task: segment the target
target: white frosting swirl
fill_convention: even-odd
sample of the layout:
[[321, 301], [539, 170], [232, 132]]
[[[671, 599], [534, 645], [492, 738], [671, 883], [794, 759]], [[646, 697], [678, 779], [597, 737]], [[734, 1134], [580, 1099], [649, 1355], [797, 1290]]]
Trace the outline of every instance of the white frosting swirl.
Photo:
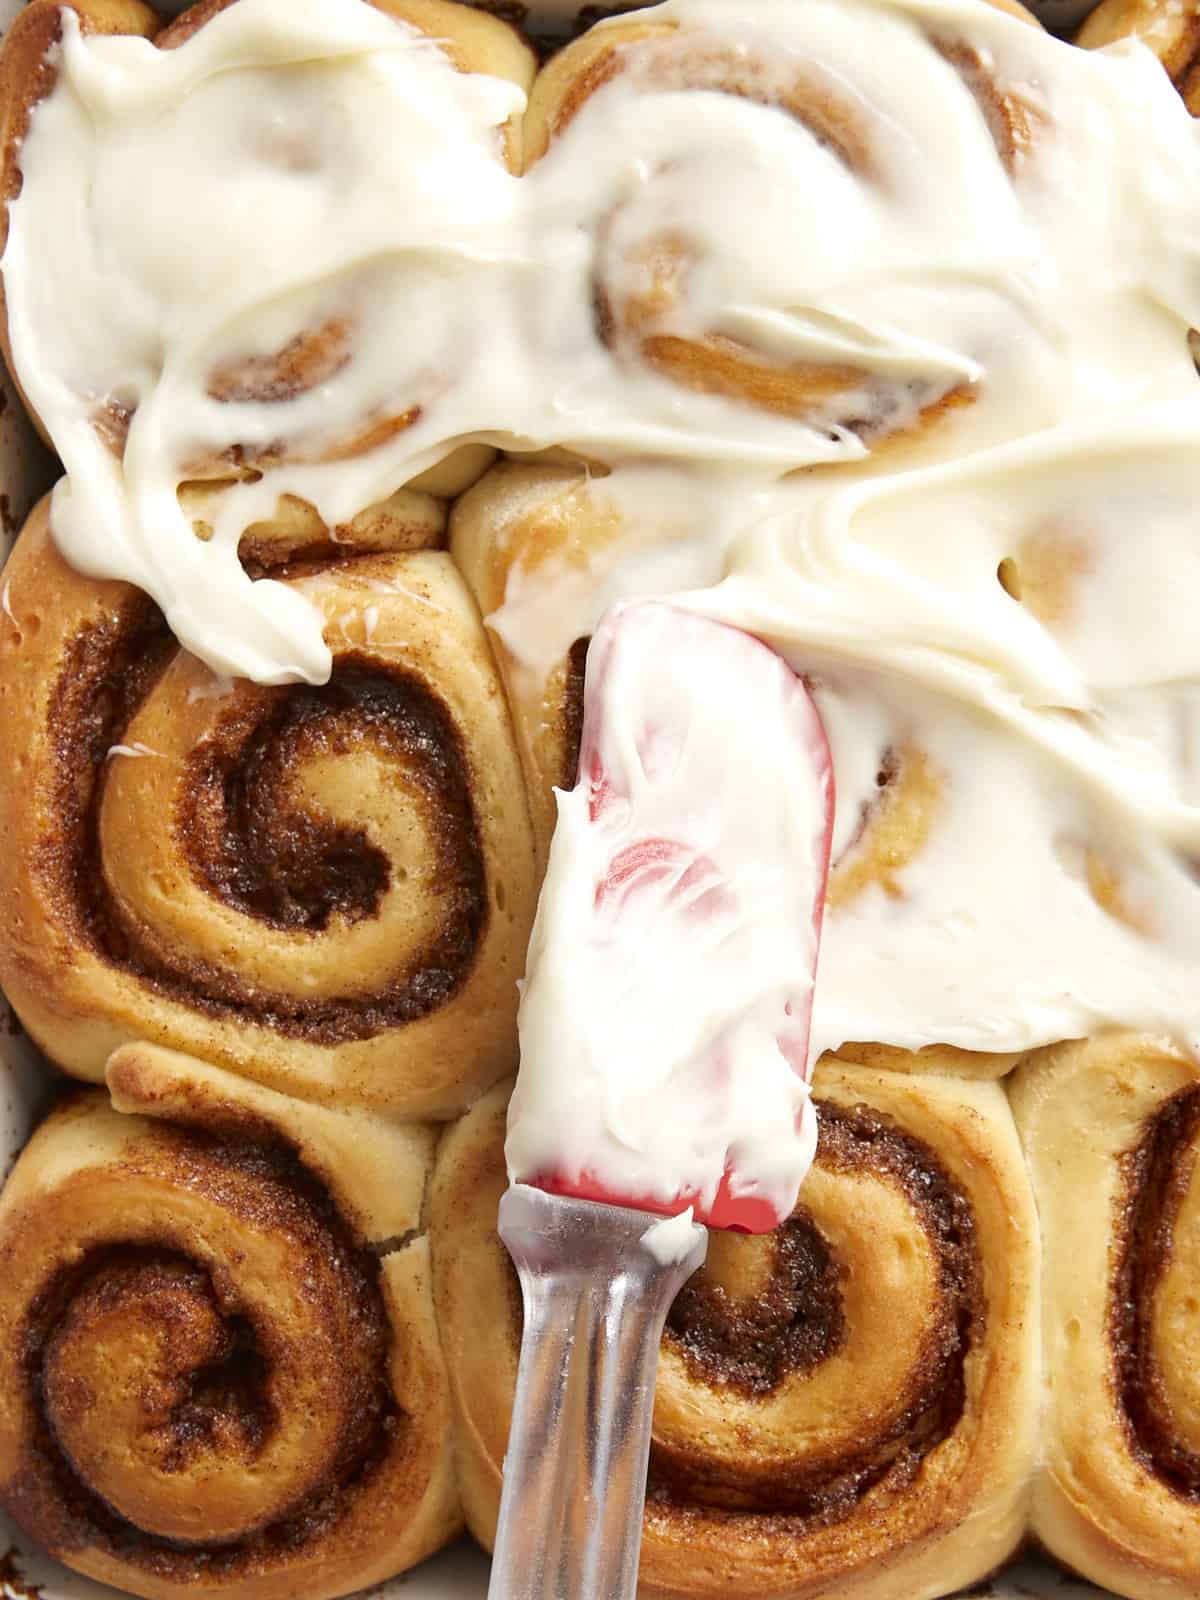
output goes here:
[[[671, 590], [681, 603], [765, 637], [811, 678], [833, 752], [838, 801], [833, 863], [852, 859], [857, 831], [878, 800], [877, 773], [895, 751], [919, 751], [937, 787], [927, 838], [898, 872], [893, 892], [878, 882], [826, 916], [814, 1028], [815, 1050], [868, 1040], [914, 1049], [933, 1042], [1006, 1053], [1120, 1024], [1166, 1034], [1200, 1051], [1200, 1006], [1193, 989], [1200, 953], [1200, 585], [1194, 522], [1200, 491], [1200, 397], [1109, 430], [1059, 431], [903, 476], [808, 478], [767, 490], [755, 479], [713, 484], [673, 468], [621, 467], [590, 491], [628, 525], [626, 538], [605, 545], [588, 584], [557, 585], [552, 571], [510, 585], [511, 602], [492, 621], [535, 680], [621, 596]], [[780, 773], [764, 730], [757, 779], [773, 785]]]

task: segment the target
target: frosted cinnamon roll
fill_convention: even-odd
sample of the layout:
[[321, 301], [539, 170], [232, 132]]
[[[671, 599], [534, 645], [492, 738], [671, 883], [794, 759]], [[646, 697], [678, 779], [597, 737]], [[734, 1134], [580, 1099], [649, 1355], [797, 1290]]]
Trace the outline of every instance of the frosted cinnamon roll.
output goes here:
[[[829, 208], [832, 229], [869, 225], [870, 207], [898, 204], [908, 184], [888, 152], [897, 108], [863, 57], [866, 49], [928, 51], [930, 61], [916, 65], [906, 54], [907, 70], [928, 73], [927, 92], [945, 96], [944, 116], [965, 123], [960, 136], [983, 166], [975, 140], [986, 141], [997, 172], [1013, 179], [1049, 130], [1017, 78], [959, 20], [911, 17], [912, 33], [888, 33], [890, 22], [876, 14], [880, 37], [873, 45], [848, 12], [807, 37], [808, 20], [765, 5], [754, 14], [709, 3], [605, 20], [550, 60], [537, 79], [525, 122], [526, 171], [550, 157], [577, 123], [602, 145], [637, 126], [636, 113], [622, 108], [639, 96], [653, 96], [664, 126], [670, 126], [672, 97], [699, 95], [737, 128], [757, 126], [775, 154], [769, 167], [772, 204], [760, 214], [763, 223], [791, 205]], [[896, 262], [891, 295], [892, 326], [873, 348], [865, 323], [843, 309], [769, 311], [752, 303], [767, 281], [791, 274], [793, 297], [821, 304], [822, 248], [801, 263], [791, 237], [734, 240], [715, 213], [737, 157], [705, 146], [703, 152], [672, 149], [596, 223], [594, 298], [596, 333], [621, 363], [665, 377], [685, 394], [714, 396], [872, 446], [935, 430], [980, 393], [987, 336], [978, 341], [974, 360], [951, 360], [927, 340], [923, 354], [886, 347], [909, 310], [910, 268]], [[746, 304], [732, 312], [720, 302], [729, 251], [743, 261], [748, 247], [759, 252], [744, 289]], [[1022, 6], [1003, 0], [1000, 9], [1038, 26]], [[870, 197], [858, 208], [841, 193], [857, 186]], [[762, 178], [751, 159], [742, 181], [752, 187]]]
[[[452, 423], [409, 449], [408, 436], [448, 395], [477, 340], [460, 324], [421, 345], [396, 331], [429, 325], [437, 294], [488, 218], [487, 189], [503, 211], [521, 156], [520, 111], [535, 68], [533, 54], [510, 25], [452, 0], [306, 0], [289, 8], [261, 0], [197, 4], [166, 26], [140, 0], [35, 0], [8, 31], [0, 63], [0, 234], [5, 295], [0, 340], [32, 414], [70, 472], [80, 524], [60, 494], [60, 538], [78, 565], [101, 522], [105, 574], [139, 581], [171, 615], [176, 634], [217, 668], [268, 676], [256, 661], [248, 586], [235, 561], [237, 541], [284, 493], [313, 503], [326, 525], [337, 525], [404, 485], [454, 495], [476, 477], [495, 453], [479, 442], [457, 446]], [[309, 613], [268, 585], [257, 596], [279, 630], [308, 632], [282, 675], [319, 681], [328, 667]], [[204, 555], [189, 548], [177, 487], [195, 478], [231, 481]], [[202, 588], [224, 590], [201, 627]], [[193, 588], [171, 559], [178, 563], [205, 573]]]
[[[759, 1237], [713, 1234], [706, 1268], [686, 1287], [670, 1313], [660, 1360], [640, 1586], [654, 1600], [727, 1594], [795, 1600], [836, 1590], [863, 1600], [949, 1593], [998, 1566], [1022, 1536], [1036, 1431], [1037, 1232], [1032, 1199], [1010, 1114], [999, 1085], [876, 1071], [829, 1059], [816, 1072], [821, 1144], [795, 1214], [776, 1235]], [[485, 1545], [493, 1538], [522, 1321], [518, 1286], [495, 1232], [495, 1207], [504, 1183], [505, 1092], [498, 1088], [451, 1130], [438, 1151], [431, 1210], [437, 1308], [456, 1412], [460, 1482], [468, 1524]]]
[[117, 1053], [109, 1067], [109, 1093], [80, 1091], [51, 1114], [26, 1147], [0, 1198], [0, 1251], [6, 1291], [0, 1311], [0, 1502], [19, 1527], [70, 1567], [149, 1600], [234, 1590], [246, 1596], [337, 1596], [405, 1570], [453, 1537], [461, 1523], [450, 1462], [448, 1401], [431, 1300], [428, 1242], [420, 1226], [433, 1140], [431, 1130], [302, 1105], [170, 1052], [139, 1045]]
[[[22, 183], [8, 201], [3, 270], [10, 356], [68, 471], [55, 499], [55, 529], [67, 557], [94, 574], [136, 583], [155, 598], [180, 642], [214, 668], [268, 681], [324, 681], [330, 663], [313, 610], [269, 580], [253, 585], [235, 559], [238, 538], [285, 494], [311, 503], [326, 526], [339, 526], [468, 444], [476, 467], [495, 446], [532, 453], [560, 446], [604, 463], [694, 462], [716, 483], [738, 473], [762, 488], [801, 468], [820, 481], [875, 479], [1095, 417], [1190, 399], [1196, 375], [1186, 341], [1197, 319], [1188, 213], [1197, 164], [1184, 110], [1148, 58], [1092, 56], [1047, 37], [1022, 11], [965, 0], [807, 0], [668, 0], [652, 14], [600, 24], [546, 66], [520, 133], [531, 58], [500, 24], [460, 6], [372, 6], [364, 0], [240, 0], [161, 36], [175, 49], [81, 31], [77, 13], [41, 3], [30, 16], [62, 20], [55, 61], [10, 45], [18, 93], [9, 149]], [[177, 501], [180, 483], [214, 474], [235, 480], [204, 546]]]
[[[958, 1069], [989, 1077], [1008, 1071], [1024, 1050], [1117, 1023], [1190, 1032], [1196, 889], [1193, 872], [1200, 785], [1192, 549], [1196, 475], [1192, 425], [1150, 418], [1134, 440], [1105, 433], [1002, 450], [896, 477], [831, 479], [815, 475], [767, 489], [756, 478], [716, 477], [657, 464], [505, 463], [488, 473], [451, 511], [450, 548], [480, 603], [512, 709], [542, 859], [555, 821], [553, 790], [574, 782], [586, 642], [609, 604], [632, 595], [661, 594], [770, 640], [809, 681], [832, 746], [839, 795], [815, 1021], [821, 1046], [870, 1045], [870, 1062], [903, 1064], [932, 1039], [959, 1050]], [[779, 778], [764, 739], [760, 781]], [[1139, 508], [1140, 546], [1128, 540], [1130, 507]]]
[[[3, 575], [0, 614], [0, 825], [7, 843], [0, 869], [0, 982], [36, 1042], [67, 1071], [98, 1081], [114, 1047], [149, 1037], [309, 1099], [370, 1104], [404, 1117], [451, 1114], [514, 1066], [516, 995], [537, 890], [528, 814], [507, 712], [475, 608], [448, 555], [438, 550], [357, 554], [349, 543], [287, 546], [294, 565], [273, 569], [320, 611], [335, 664], [328, 685], [264, 687], [218, 679], [175, 644], [155, 607], [136, 590], [75, 574], [54, 547], [45, 503], [33, 514]], [[264, 536], [257, 558], [268, 561], [280, 551]]]
[[1200, 15], [1191, 0], [1178, 4], [1166, 3], [1162, 0], [1103, 0], [1089, 15], [1076, 35], [1076, 43], [1085, 48], [1101, 48], [1124, 38], [1137, 38], [1157, 55], [1192, 115], [1200, 114]]
[[[217, 404], [266, 410], [274, 419], [274, 438], [251, 441], [232, 434], [228, 444], [191, 462], [196, 477], [247, 476], [293, 456], [331, 463], [364, 455], [414, 424], [420, 414], [419, 396], [363, 417], [345, 433], [313, 445], [291, 435], [288, 409], [329, 383], [354, 360], [363, 332], [360, 319], [347, 309], [303, 327], [274, 347], [234, 349], [215, 356], [208, 377], [207, 396]], [[63, 12], [72, 12], [80, 34], [147, 37], [164, 52], [184, 46], [238, 0], [200, 0], [168, 24], [143, 0], [32, 0], [6, 34], [0, 65], [0, 251], [8, 238], [8, 204], [20, 196], [23, 187], [22, 146], [41, 101], [54, 89], [57, 73], [53, 57], [63, 38]], [[454, 71], [506, 79], [525, 90], [533, 78], [533, 55], [510, 26], [452, 0], [360, 0], [397, 24], [400, 31], [430, 43]], [[287, 176], [315, 171], [331, 153], [321, 149], [322, 140], [342, 136], [315, 94], [308, 128], [278, 117], [275, 145], [266, 129], [247, 126], [244, 159], [278, 164], [282, 194]], [[118, 394], [97, 396], [91, 426], [116, 457], [122, 457], [136, 405]], [[488, 456], [481, 446], [468, 446], [432, 470], [445, 493], [456, 494], [477, 476]], [[522, 150], [520, 117], [514, 114], [499, 129], [496, 154], [511, 171], [519, 166]], [[0, 317], [0, 344], [18, 387], [21, 373], [14, 361], [7, 317]], [[25, 394], [32, 419], [51, 443], [44, 419]], [[302, 19], [295, 38], [301, 40], [305, 24]]]
[[1043, 1229], [1044, 1356], [1049, 1400], [1042, 1459], [1034, 1495], [1033, 1532], [1054, 1556], [1096, 1583], [1132, 1600], [1185, 1600], [1200, 1588], [1200, 1317], [1195, 1289], [1200, 1263], [1200, 1069], [1181, 1053], [1153, 1039], [1120, 1033], [1049, 1048], [1030, 1057], [1010, 1083], [1013, 1106], [1030, 1165]]

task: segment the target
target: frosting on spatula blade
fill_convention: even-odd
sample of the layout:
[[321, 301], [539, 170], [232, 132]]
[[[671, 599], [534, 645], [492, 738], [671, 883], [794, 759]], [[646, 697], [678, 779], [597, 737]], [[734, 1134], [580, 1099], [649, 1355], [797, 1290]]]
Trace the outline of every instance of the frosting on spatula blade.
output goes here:
[[767, 1232], [790, 1213], [815, 1149], [815, 1118], [807, 1087], [810, 1020], [833, 817], [833, 776], [824, 730], [804, 684], [780, 657], [748, 634], [659, 602], [630, 602], [607, 612], [589, 647], [578, 784], [558, 797], [558, 820], [531, 945], [520, 1015], [521, 1069], [508, 1120], [509, 1179], [564, 1194], [673, 1215], [689, 1207], [709, 1226]]

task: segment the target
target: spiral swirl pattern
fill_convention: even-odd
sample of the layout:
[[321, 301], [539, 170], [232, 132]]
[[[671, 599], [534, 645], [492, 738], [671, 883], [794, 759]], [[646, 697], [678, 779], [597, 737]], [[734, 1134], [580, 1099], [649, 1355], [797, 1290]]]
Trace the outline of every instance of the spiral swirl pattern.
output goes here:
[[1039, 1051], [1020, 1068], [1011, 1086], [1014, 1108], [1028, 1152], [1045, 1233], [1045, 1355], [1052, 1396], [1045, 1461], [1035, 1493], [1033, 1529], [1050, 1551], [1098, 1583], [1132, 1597], [1192, 1595], [1200, 1578], [1200, 1315], [1195, 1286], [1200, 1254], [1200, 1080], [1195, 1065], [1156, 1040], [1114, 1034]]
[[[429, 1302], [424, 1240], [415, 1237], [433, 1136], [425, 1128], [393, 1129], [362, 1116], [352, 1129], [335, 1113], [304, 1107], [153, 1047], [134, 1047], [115, 1056], [109, 1079], [119, 1113], [100, 1092], [82, 1091], [50, 1116], [24, 1151], [0, 1205], [0, 1249], [8, 1290], [0, 1320], [0, 1496], [23, 1529], [80, 1570], [147, 1597], [230, 1586], [253, 1596], [287, 1592], [298, 1580], [333, 1595], [403, 1569], [452, 1536], [456, 1526], [443, 1381]], [[321, 1176], [325, 1164], [338, 1170], [335, 1190]]]
[[[215, 680], [175, 646], [160, 614], [132, 589], [79, 577], [56, 556], [43, 508], [0, 583], [0, 980], [42, 1048], [71, 1072], [109, 1085], [57, 1109], [28, 1148], [0, 1205], [0, 1499], [29, 1534], [78, 1569], [154, 1600], [195, 1588], [323, 1599], [404, 1570], [459, 1526], [448, 1439], [454, 1410], [461, 1491], [478, 1538], [492, 1538], [521, 1327], [519, 1294], [494, 1232], [506, 1088], [492, 1089], [442, 1141], [424, 1234], [434, 1135], [411, 1118], [455, 1116], [514, 1067], [514, 999], [558, 786], [573, 780], [590, 628], [650, 547], [655, 590], [714, 584], [729, 548], [676, 550], [711, 508], [625, 494], [647, 460], [605, 468], [559, 452], [492, 471], [446, 515], [495, 452], [471, 445], [385, 501], [333, 528], [294, 497], [242, 537], [241, 565], [300, 591], [319, 609], [335, 665], [327, 685], [262, 689]], [[707, 1269], [678, 1297], [663, 1338], [642, 1575], [649, 1600], [926, 1596], [977, 1580], [1006, 1558], [1027, 1528], [1068, 1563], [1135, 1600], [1193, 1600], [1200, 1586], [1200, 1322], [1194, 1285], [1200, 1248], [1200, 1083], [1194, 1066], [1160, 1043], [1112, 1036], [1036, 1053], [1001, 1087], [1018, 1056], [850, 1043], [820, 1064], [821, 1151], [797, 1211], [771, 1239], [713, 1237]], [[199, 392], [220, 411], [219, 444], [181, 457], [184, 540], [219, 541], [221, 498], [290, 463], [297, 488], [323, 465], [380, 486], [445, 398], [469, 397], [445, 436], [559, 438], [544, 420], [589, 361], [629, 412], [630, 432], [579, 420], [581, 448], [640, 453], [672, 411], [727, 426], [748, 461], [761, 436], [850, 484], [1071, 419], [1078, 381], [1116, 360], [1106, 344], [1056, 365], [1079, 332], [1063, 307], [1111, 241], [1072, 200], [1074, 129], [1038, 50], [972, 43], [944, 7], [907, 8], [898, 68], [831, 6], [827, 62], [778, 7], [780, 42], [700, 0], [689, 10], [606, 22], [547, 64], [526, 118], [495, 127], [489, 164], [578, 246], [578, 293], [544, 295], [554, 346], [571, 352], [552, 382], [471, 390], [472, 317], [412, 367], [325, 432], [314, 403], [369, 349], [422, 343], [405, 295], [389, 341], [323, 301], [301, 334], [261, 344], [256, 312], [199, 363]], [[959, 775], [908, 706], [865, 750], [828, 895], [834, 937], [871, 902], [898, 911], [944, 845]], [[1084, 518], [1018, 527], [984, 562], [985, 583], [1061, 643], [1102, 554]], [[19, 144], [53, 79], [58, 0], [34, 0], [0, 63], [0, 232], [20, 187]], [[516, 36], [445, 0], [371, 0], [436, 42], [460, 70], [530, 84], [533, 61]], [[1155, 936], [1121, 840], [1073, 821], [1051, 841], [1068, 880], [1135, 939]], [[1137, 33], [1154, 47], [1190, 107], [1200, 107], [1194, 17], [1151, 0], [1105, 0], [1079, 42]], [[707, 226], [705, 162], [730, 159], [714, 192], [755, 197], [758, 134], [779, 158], [768, 203], [816, 220], [810, 234]], [[204, 0], [165, 30], [139, 0], [76, 0], [84, 27], [183, 43], [232, 1]], [[1134, 274], [1112, 317], [1142, 361], [1138, 296], [1191, 379], [1174, 290]], [[718, 132], [697, 162], [654, 127], [665, 101], [703, 96]], [[100, 383], [92, 422], [107, 467], [125, 454], [136, 408]], [[1000, 249], [1031, 219], [1039, 292], [1022, 300]], [[623, 103], [645, 186], [626, 179], [604, 107]], [[301, 126], [265, 153], [284, 168], [322, 142]], [[1033, 1173], [1048, 1260], [1037, 1288], [1038, 1227], [1010, 1099]], [[554, 160], [582, 140], [570, 205]], [[833, 272], [809, 274], [811, 252], [828, 236]], [[917, 92], [891, 99], [888, 75], [908, 68]], [[510, 321], [483, 295], [482, 331]], [[1047, 1416], [1036, 1347], [1044, 1310]], [[772, 253], [802, 269], [771, 278]]]
[[511, 1068], [516, 991], [536, 891], [527, 817], [507, 716], [475, 611], [444, 553], [355, 554], [342, 543], [335, 558], [286, 569], [323, 612], [337, 662], [329, 685], [273, 688], [221, 684], [174, 645], [154, 608], [131, 589], [92, 583], [69, 570], [54, 550], [44, 507], [34, 515], [6, 571], [8, 607], [0, 634], [0, 695], [11, 756], [0, 775], [0, 814], [8, 841], [0, 893], [9, 913], [0, 958], [5, 990], [46, 1053], [77, 1074], [98, 1079], [113, 1047], [149, 1036], [310, 1097], [337, 1097], [393, 1107], [406, 1115], [453, 1113], [479, 1088]]
[[[679, 204], [669, 189], [688, 165], [685, 158], [664, 160], [656, 176], [667, 184], [666, 198], [636, 216], [619, 203], [604, 220], [597, 236], [594, 299], [597, 336], [625, 364], [643, 367], [696, 394], [717, 396], [837, 434], [853, 435], [873, 446], [917, 438], [945, 424], [977, 397], [972, 383], [943, 373], [877, 371], [854, 355], [789, 357], [766, 341], [718, 325], [703, 326], [703, 312], [687, 310], [706, 268], [709, 244], [695, 208]], [[887, 118], [843, 61], [830, 68], [792, 54], [786, 37], [771, 44], [745, 33], [732, 40], [703, 24], [637, 16], [613, 19], [585, 34], [551, 60], [537, 78], [524, 125], [526, 172], [551, 153], [592, 102], [613, 94], [714, 93], [786, 118], [838, 169], [843, 180], [887, 196], [890, 184], [879, 152], [889, 136]], [[1012, 178], [1038, 142], [1037, 119], [1018, 89], [999, 80], [987, 52], [930, 25], [928, 47], [960, 78], [1004, 171]], [[1018, 5], [1003, 3], [1001, 8], [1033, 24], [1034, 19]], [[795, 199], [809, 203], [802, 185]]]
[[[817, 1071], [820, 1147], [798, 1209], [776, 1236], [712, 1235], [708, 1264], [680, 1295], [669, 1316], [660, 1359], [641, 1577], [647, 1595], [805, 1595], [853, 1581], [855, 1595], [893, 1594], [935, 1571], [942, 1592], [989, 1572], [1016, 1543], [1023, 1525], [1025, 1487], [1034, 1445], [1031, 1351], [1036, 1237], [1031, 1198], [1003, 1092], [994, 1084], [878, 1071], [829, 1059]], [[462, 1438], [462, 1486], [468, 1523], [486, 1544], [493, 1535], [520, 1330], [520, 1296], [494, 1231], [495, 1204], [503, 1184], [504, 1092], [496, 1090], [450, 1134], [439, 1155], [432, 1210], [438, 1310]], [[492, 1309], [481, 1338], [480, 1298]]]

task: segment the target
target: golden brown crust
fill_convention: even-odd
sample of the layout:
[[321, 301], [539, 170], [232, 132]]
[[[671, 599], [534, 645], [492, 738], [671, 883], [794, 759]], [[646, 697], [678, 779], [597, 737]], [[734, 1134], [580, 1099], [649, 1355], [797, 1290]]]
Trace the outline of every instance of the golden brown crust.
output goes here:
[[[0, 1499], [24, 1530], [77, 1570], [152, 1600], [173, 1600], [183, 1591], [228, 1592], [264, 1599], [302, 1591], [323, 1600], [402, 1571], [454, 1536], [460, 1521], [451, 1470], [446, 1382], [434, 1328], [426, 1241], [417, 1232], [434, 1137], [428, 1128], [400, 1130], [367, 1116], [302, 1107], [208, 1067], [145, 1046], [114, 1063], [125, 1116], [97, 1093], [81, 1093], [50, 1116], [23, 1153], [0, 1201], [0, 1252], [7, 1292], [0, 1313]], [[339, 1150], [339, 1202], [335, 1203], [306, 1156]], [[352, 1144], [369, 1174], [394, 1173], [394, 1196], [344, 1157]]]
[[290, 576], [325, 614], [336, 670], [327, 688], [223, 686], [173, 645], [153, 607], [132, 589], [72, 573], [53, 546], [45, 503], [33, 516], [4, 574], [7, 608], [0, 620], [0, 702], [6, 758], [0, 762], [0, 906], [0, 980], [33, 1037], [70, 1072], [98, 1079], [112, 1050], [130, 1039], [153, 1038], [312, 1099], [379, 1104], [402, 1116], [452, 1114], [514, 1064], [516, 992], [537, 891], [528, 815], [507, 713], [474, 605], [444, 552], [352, 555]]
[[106, 1065], [105, 1082], [115, 1111], [202, 1130], [219, 1140], [283, 1139], [334, 1200], [340, 1216], [358, 1237], [376, 1249], [422, 1226], [428, 1170], [435, 1140], [432, 1130], [419, 1124], [399, 1124], [356, 1108], [315, 1106], [283, 1095], [200, 1060], [140, 1042], [117, 1050]]
[[979, 1052], [941, 1044], [929, 1045], [913, 1051], [872, 1042], [846, 1042], [827, 1059], [860, 1066], [919, 1074], [984, 1079], [996, 1079], [1007, 1076], [1023, 1057], [1021, 1052], [1001, 1053]]
[[1033, 1176], [1044, 1236], [1044, 1350], [1049, 1408], [1034, 1499], [1032, 1531], [1053, 1555], [1095, 1582], [1133, 1600], [1190, 1600], [1200, 1589], [1200, 1325], [1195, 1288], [1200, 1265], [1200, 1069], [1165, 1042], [1114, 1032], [1095, 1039], [1053, 1046], [1030, 1056], [1011, 1081], [1010, 1094]]
[[[794, 1600], [838, 1591], [871, 1600], [966, 1584], [1001, 1563], [1022, 1536], [1035, 1439], [1036, 1224], [1027, 1179], [1003, 1092], [997, 1085], [875, 1071], [830, 1060], [819, 1067], [816, 1094], [823, 1118], [820, 1151], [793, 1219], [774, 1237], [712, 1236], [709, 1263], [672, 1309], [661, 1355], [640, 1585], [652, 1600], [728, 1595]], [[495, 1208], [503, 1183], [504, 1092], [497, 1089], [448, 1134], [439, 1150], [430, 1209], [437, 1306], [455, 1407], [459, 1472], [468, 1524], [485, 1545], [493, 1537], [520, 1328], [520, 1296], [495, 1230]]]
[[1127, 37], [1137, 38], [1156, 54], [1193, 115], [1200, 114], [1200, 9], [1195, 0], [1115, 0], [1104, 0], [1088, 17], [1076, 35], [1076, 43], [1085, 48], [1099, 48]]

